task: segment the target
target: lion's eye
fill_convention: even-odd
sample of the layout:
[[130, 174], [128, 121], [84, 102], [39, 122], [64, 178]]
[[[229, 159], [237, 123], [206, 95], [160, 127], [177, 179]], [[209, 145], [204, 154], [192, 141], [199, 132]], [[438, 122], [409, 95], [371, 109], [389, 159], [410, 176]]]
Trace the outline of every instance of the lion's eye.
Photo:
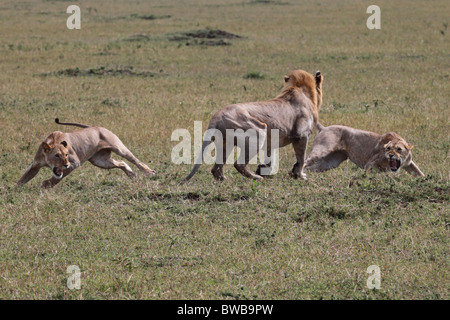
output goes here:
[[401, 148], [397, 148], [397, 151], [400, 152], [403, 150]]
[[60, 158], [60, 155], [58, 154], [55, 155], [56, 158]]
[[389, 147], [388, 146], [386, 150], [389, 151], [390, 151], [391, 148]]
[[68, 155], [69, 154], [66, 154], [66, 158]]

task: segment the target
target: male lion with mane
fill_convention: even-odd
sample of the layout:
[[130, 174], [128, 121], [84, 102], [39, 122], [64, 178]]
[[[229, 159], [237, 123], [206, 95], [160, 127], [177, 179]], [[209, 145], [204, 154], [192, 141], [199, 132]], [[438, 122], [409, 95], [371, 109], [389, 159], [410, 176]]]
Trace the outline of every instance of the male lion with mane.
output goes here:
[[105, 169], [121, 168], [130, 178], [134, 178], [135, 174], [129, 166], [124, 161], [116, 160], [111, 157], [112, 151], [133, 163], [143, 172], [147, 175], [154, 175], [156, 172], [137, 159], [126, 147], [116, 135], [107, 129], [100, 127], [92, 127], [85, 125], [74, 123], [61, 123], [57, 117], [54, 122], [61, 125], [71, 125], [84, 128], [75, 132], [65, 133], [58, 131], [51, 133], [40, 145], [32, 163], [17, 183], [18, 185], [22, 185], [34, 178], [41, 168], [48, 167], [52, 170], [53, 176], [42, 183], [42, 188], [47, 188], [52, 187], [60, 182], [62, 178], [68, 175], [75, 169], [87, 161], [98, 167]]
[[[217, 130], [222, 133], [222, 141], [217, 141], [214, 136], [210, 140], [204, 139], [199, 160], [185, 180], [189, 180], [197, 171], [202, 163], [204, 151], [213, 140], [218, 148], [223, 148], [223, 152], [216, 152], [216, 162], [211, 171], [215, 179], [224, 180], [223, 166], [226, 162], [231, 150], [225, 150], [226, 142], [226, 130], [229, 129], [246, 131], [252, 129], [258, 132], [264, 131], [267, 145], [267, 153], [270, 158], [271, 148], [271, 129], [277, 129], [279, 134], [278, 148], [293, 144], [296, 160], [291, 172], [292, 177], [306, 179], [303, 169], [306, 149], [309, 137], [318, 120], [318, 115], [322, 100], [322, 85], [323, 77], [319, 71], [314, 76], [304, 70], [295, 70], [284, 77], [285, 84], [280, 95], [270, 100], [255, 102], [234, 104], [225, 107], [215, 113], [209, 123], [208, 129]], [[244, 164], [237, 161], [233, 164], [238, 172], [246, 177], [254, 179], [261, 179], [263, 175], [262, 168], [268, 168], [271, 164], [259, 164], [255, 174], [248, 169], [248, 162], [256, 155], [261, 144], [257, 142], [258, 146], [251, 151], [248, 138], [245, 142], [245, 155]], [[235, 137], [234, 146], [237, 142]]]

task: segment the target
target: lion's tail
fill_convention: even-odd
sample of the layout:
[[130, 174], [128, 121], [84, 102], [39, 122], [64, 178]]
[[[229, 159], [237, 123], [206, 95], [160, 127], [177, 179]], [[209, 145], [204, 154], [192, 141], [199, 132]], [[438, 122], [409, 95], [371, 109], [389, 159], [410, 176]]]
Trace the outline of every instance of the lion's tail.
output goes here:
[[324, 126], [318, 122], [317, 121], [317, 125], [316, 126], [319, 133], [321, 131], [326, 127]]
[[210, 137], [205, 137], [202, 144], [202, 148], [197, 161], [189, 175], [182, 181], [186, 182], [192, 178], [198, 170], [201, 165], [203, 161], [203, 156], [204, 152], [214, 139], [212, 136]]
[[55, 123], [62, 125], [70, 125], [79, 127], [83, 128], [87, 128], [90, 126], [81, 124], [75, 123], [64, 123], [59, 121], [59, 118], [55, 118]]

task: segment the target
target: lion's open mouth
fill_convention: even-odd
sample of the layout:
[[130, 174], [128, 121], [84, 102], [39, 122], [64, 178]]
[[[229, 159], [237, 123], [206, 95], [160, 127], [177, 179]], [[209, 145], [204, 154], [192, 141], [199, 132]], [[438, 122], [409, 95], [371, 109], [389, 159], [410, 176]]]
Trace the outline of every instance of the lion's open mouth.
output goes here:
[[56, 178], [61, 179], [63, 175], [63, 170], [60, 168], [54, 167], [53, 169], [53, 173]]
[[393, 172], [395, 172], [399, 169], [401, 165], [401, 161], [398, 159], [389, 159], [390, 170]]

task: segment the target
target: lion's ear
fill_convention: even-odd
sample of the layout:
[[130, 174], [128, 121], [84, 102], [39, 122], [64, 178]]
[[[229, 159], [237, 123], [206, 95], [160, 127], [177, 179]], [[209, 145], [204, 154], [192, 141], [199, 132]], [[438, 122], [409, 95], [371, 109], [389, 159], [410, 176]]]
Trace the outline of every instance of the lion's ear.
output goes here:
[[384, 134], [381, 138], [381, 142], [385, 145], [386, 145], [390, 142], [395, 138], [393, 134], [391, 132]]
[[289, 81], [289, 76], [287, 75], [284, 76], [284, 81], [287, 82]]
[[409, 150], [413, 149], [414, 146], [413, 145], [408, 143], [406, 146], [407, 149]]
[[41, 145], [42, 147], [42, 148], [44, 151], [46, 153], [50, 152], [52, 148], [51, 147], [45, 140], [44, 143], [43, 141]]
[[315, 77], [316, 85], [318, 86], [322, 83], [323, 79], [323, 76], [322, 76], [320, 71], [317, 71]]
[[68, 145], [66, 141], [62, 141], [61, 143], [66, 149]]

